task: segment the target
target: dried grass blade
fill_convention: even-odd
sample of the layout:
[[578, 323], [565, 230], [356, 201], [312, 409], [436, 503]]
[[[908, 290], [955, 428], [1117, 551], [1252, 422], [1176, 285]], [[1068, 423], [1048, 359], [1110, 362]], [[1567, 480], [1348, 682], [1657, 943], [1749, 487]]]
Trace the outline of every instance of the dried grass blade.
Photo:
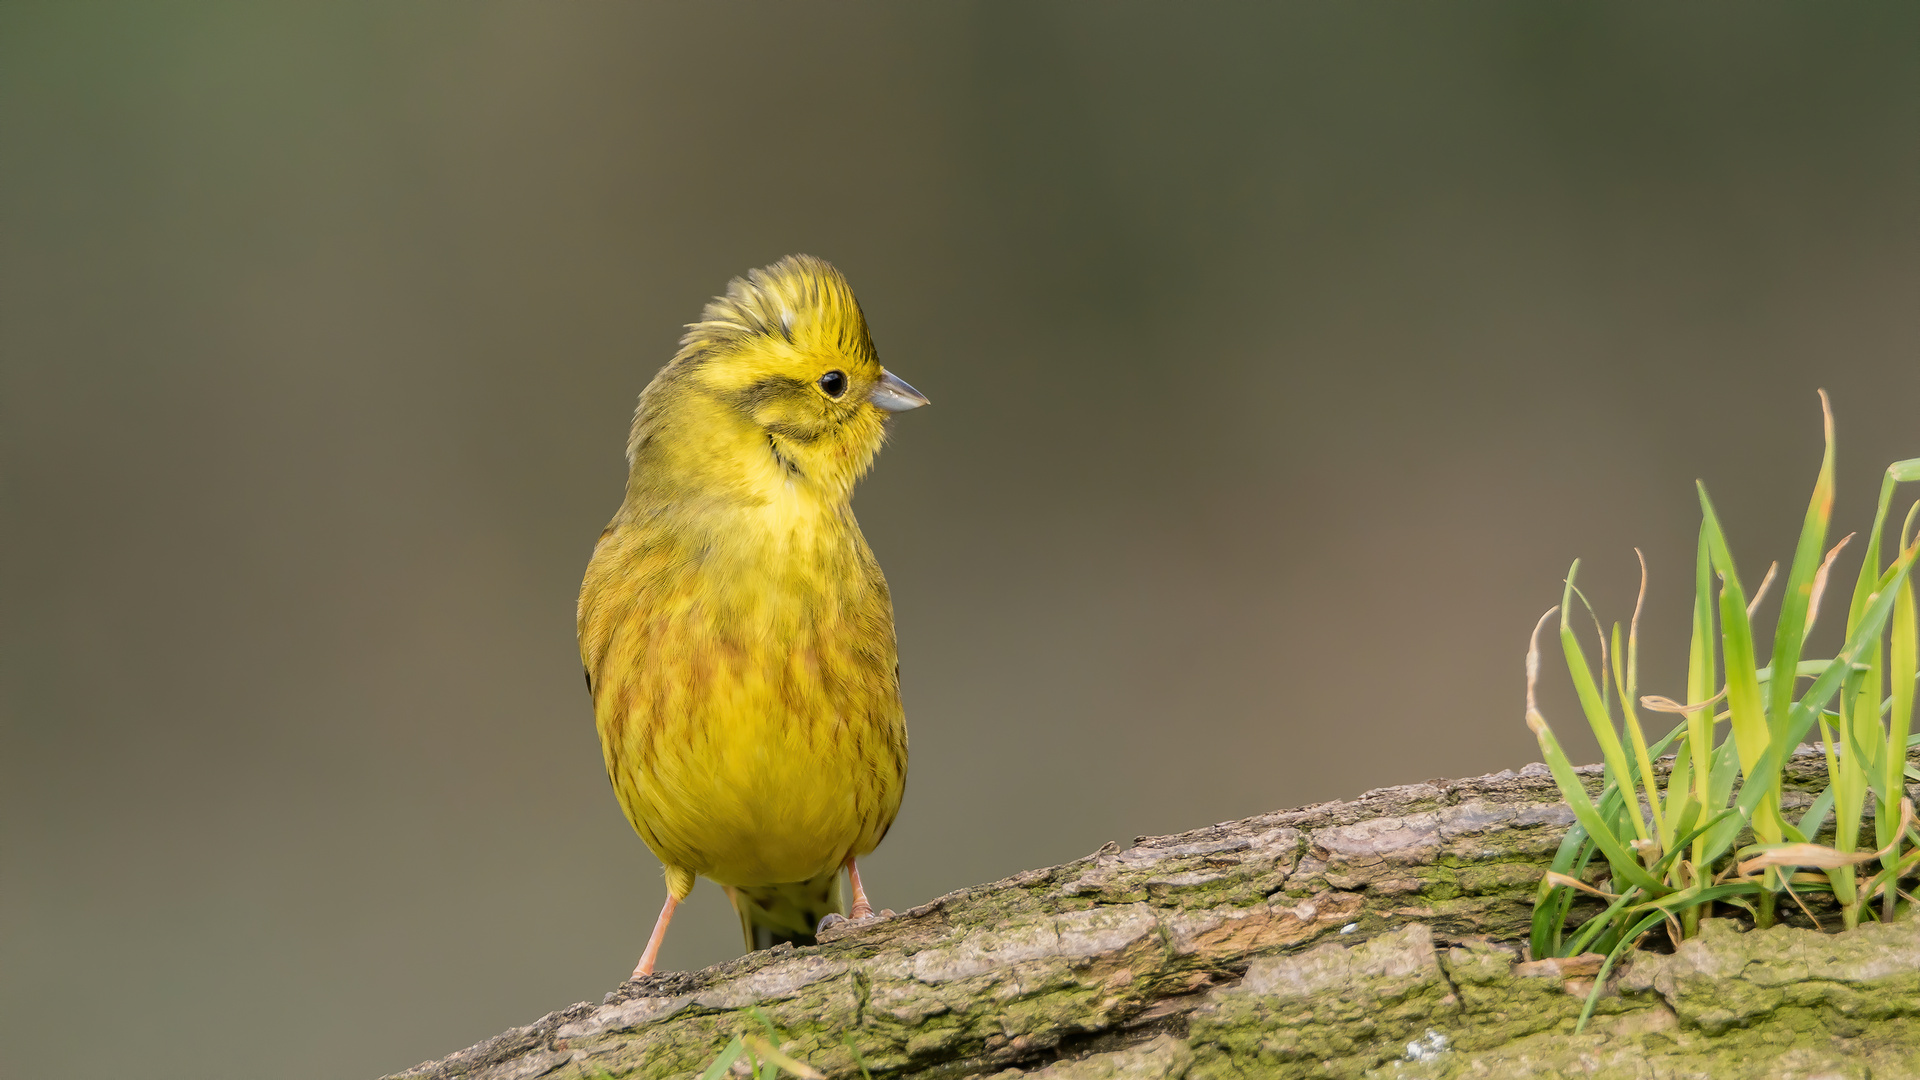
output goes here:
[[826, 1080], [820, 1071], [785, 1054], [773, 1046], [765, 1039], [758, 1036], [746, 1036], [744, 1042], [761, 1059], [803, 1080]]

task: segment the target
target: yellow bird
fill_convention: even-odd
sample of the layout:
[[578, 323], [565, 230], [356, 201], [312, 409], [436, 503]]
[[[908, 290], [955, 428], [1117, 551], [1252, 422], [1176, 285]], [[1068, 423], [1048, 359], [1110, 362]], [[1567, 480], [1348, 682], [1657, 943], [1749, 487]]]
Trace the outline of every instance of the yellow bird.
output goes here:
[[630, 433], [625, 499], [595, 547], [578, 600], [578, 637], [608, 774], [628, 821], [664, 865], [668, 896], [633, 975], [650, 974], [673, 912], [701, 875], [723, 885], [740, 916], [748, 950], [786, 941], [812, 945], [819, 920], [841, 911], [840, 869], [849, 872], [854, 919], [872, 916], [855, 861], [876, 848], [898, 812], [907, 768], [907, 745], [889, 589], [850, 509], [851, 493], [884, 442], [889, 415], [926, 405], [928, 399], [880, 365], [863, 314], [844, 276], [823, 260], [798, 254], [734, 280], [688, 327], [678, 352], [641, 393]]

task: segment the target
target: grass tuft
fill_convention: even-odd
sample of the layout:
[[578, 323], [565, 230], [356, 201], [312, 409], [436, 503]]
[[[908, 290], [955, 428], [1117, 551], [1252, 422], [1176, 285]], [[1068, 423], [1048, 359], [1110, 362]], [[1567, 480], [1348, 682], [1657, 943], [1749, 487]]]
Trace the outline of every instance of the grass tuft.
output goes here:
[[[735, 1035], [700, 1075], [699, 1080], [720, 1080], [732, 1073], [742, 1073], [751, 1080], [775, 1080], [784, 1072], [800, 1080], [825, 1080], [819, 1070], [788, 1055], [779, 1048], [781, 1037], [771, 1021], [757, 1006], [749, 1006], [748, 1013], [766, 1032], [765, 1037], [755, 1034]], [[867, 1076], [865, 1064], [856, 1057], [863, 1075]]]
[[[1704, 483], [1697, 486], [1701, 510], [1686, 694], [1681, 701], [1638, 692], [1638, 633], [1647, 587], [1646, 559], [1640, 553], [1641, 589], [1625, 639], [1617, 622], [1608, 635], [1575, 584], [1580, 562], [1571, 564], [1560, 602], [1535, 625], [1527, 657], [1526, 720], [1576, 821], [1538, 889], [1530, 945], [1535, 959], [1603, 952], [1607, 970], [1645, 935], [1663, 928], [1674, 944], [1694, 935], [1715, 904], [1732, 905], [1767, 927], [1783, 898], [1813, 919], [1806, 895], [1830, 895], [1847, 929], [1866, 919], [1895, 919], [1915, 902], [1901, 887], [1920, 867], [1920, 835], [1903, 782], [1920, 774], [1907, 766], [1920, 661], [1911, 567], [1920, 555], [1920, 502], [1907, 514], [1891, 558], [1883, 566], [1881, 542], [1895, 486], [1920, 479], [1920, 457], [1889, 466], [1849, 605], [1845, 645], [1834, 658], [1804, 660], [1801, 651], [1819, 612], [1835, 560], [1852, 535], [1827, 548], [1834, 494], [1834, 424], [1823, 390], [1825, 451], [1785, 580], [1767, 665], [1759, 664], [1753, 614], [1776, 574], [1776, 563], [1749, 600]], [[1537, 705], [1541, 632], [1557, 610], [1561, 650], [1582, 711], [1602, 750], [1603, 774], [1599, 798], [1589, 795]], [[1780, 799], [1787, 756], [1817, 728], [1827, 759], [1829, 784], [1799, 821], [1787, 820]], [[1576, 602], [1593, 617], [1601, 662], [1590, 666], [1572, 614]], [[1606, 909], [1569, 928], [1569, 913], [1580, 892], [1608, 901]], [[1683, 717], [1665, 736], [1649, 744], [1640, 711]], [[1835, 820], [1832, 844], [1814, 843], [1829, 815]], [[1654, 763], [1671, 751], [1671, 764], [1663, 783]], [[1872, 838], [1863, 851], [1862, 831], [1871, 822]]]

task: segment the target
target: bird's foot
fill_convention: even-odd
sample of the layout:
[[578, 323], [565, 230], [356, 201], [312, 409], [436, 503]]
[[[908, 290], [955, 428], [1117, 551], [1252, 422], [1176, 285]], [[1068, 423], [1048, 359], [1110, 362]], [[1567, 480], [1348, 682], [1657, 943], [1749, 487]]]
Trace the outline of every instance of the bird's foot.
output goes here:
[[894, 917], [896, 913], [890, 909], [874, 912], [869, 908], [865, 914], [856, 914], [850, 917], [835, 913], [829, 913], [820, 920], [816, 929], [816, 937], [826, 933], [836, 927], [848, 927]]

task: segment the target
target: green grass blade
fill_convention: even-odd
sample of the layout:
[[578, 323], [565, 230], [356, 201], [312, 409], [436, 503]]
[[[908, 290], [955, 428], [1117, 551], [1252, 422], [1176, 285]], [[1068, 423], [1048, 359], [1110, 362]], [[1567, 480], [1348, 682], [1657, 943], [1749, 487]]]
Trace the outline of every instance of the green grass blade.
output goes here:
[[1577, 956], [1589, 950], [1594, 940], [1610, 929], [1615, 929], [1623, 911], [1641, 897], [1637, 891], [1632, 890], [1613, 901], [1607, 908], [1584, 923], [1562, 955]]
[[[1887, 731], [1882, 756], [1884, 797], [1876, 808], [1876, 834], [1882, 847], [1896, 843], [1899, 826], [1895, 795], [1904, 791], [1905, 749], [1910, 737], [1915, 701], [1915, 681], [1920, 672], [1920, 629], [1916, 625], [1916, 608], [1913, 582], [1910, 575], [1895, 588], [1896, 596], [1888, 630], [1888, 674], [1891, 680], [1891, 696]], [[1920, 504], [1916, 504], [1902, 528], [1903, 549]], [[1887, 858], [1888, 865], [1898, 857], [1898, 846]]]
[[1543, 958], [1562, 955], [1565, 924], [1573, 901], [1572, 890], [1563, 886], [1556, 886], [1543, 876], [1537, 889], [1535, 905], [1529, 935], [1529, 951], [1532, 958]]
[[[1813, 583], [1822, 561], [1833, 508], [1835, 450], [1833, 413], [1824, 389], [1819, 392], [1823, 411], [1824, 453], [1780, 605], [1771, 665], [1776, 672], [1797, 668], [1809, 616]], [[1776, 736], [1783, 734], [1794, 687], [1793, 678], [1774, 679], [1769, 688], [1767, 715], [1773, 724]]]
[[1727, 901], [1735, 897], [1754, 894], [1759, 890], [1753, 882], [1735, 882], [1674, 894], [1670, 896], [1647, 901], [1645, 906], [1672, 912], [1676, 912], [1690, 906]]
[[1920, 554], [1920, 539], [1907, 547], [1879, 579], [1861, 612], [1860, 623], [1851, 630], [1846, 645], [1834, 659], [1844, 662], [1832, 664], [1811, 684], [1798, 702], [1792, 707], [1785, 746], [1791, 748], [1805, 739], [1817, 716], [1839, 689], [1844, 675], [1855, 670], [1855, 663], [1877, 644], [1902, 586], [1909, 578], [1914, 561]]
[[1899, 481], [1895, 470], [1902, 462], [1888, 468], [1880, 491], [1873, 525], [1867, 537], [1867, 544], [1862, 564], [1850, 602], [1847, 636], [1852, 637], [1881, 573], [1880, 560], [1881, 540], [1894, 489]]
[[756, 1005], [750, 1005], [748, 1009], [749, 1015], [759, 1022], [766, 1033], [767, 1039], [773, 1044], [777, 1046], [780, 1041], [779, 1033], [765, 1013]]
[[1646, 872], [1635, 855], [1612, 833], [1543, 718], [1536, 712], [1528, 717], [1529, 726], [1534, 730], [1544, 757], [1567, 803], [1592, 840], [1607, 858], [1616, 880], [1640, 887], [1656, 897], [1671, 891]]
[[863, 1054], [853, 1040], [852, 1035], [843, 1035], [842, 1043], [850, 1052], [863, 1080], [872, 1080], [871, 1072]]
[[1830, 784], [1816, 798], [1798, 823], [1798, 830], [1806, 840], [1812, 840], [1818, 833], [1833, 810], [1835, 802], [1834, 787]]
[[[1713, 801], [1710, 805], [1716, 808], [1728, 806], [1739, 771], [1738, 756], [1729, 739], [1714, 749], [1714, 765], [1711, 783]], [[1702, 866], [1711, 865], [1727, 852], [1741, 829], [1745, 827], [1745, 817], [1736, 812], [1732, 818], [1723, 819], [1701, 842], [1705, 852], [1695, 861]]]
[[1619, 692], [1624, 726], [1633, 755], [1631, 762], [1637, 773], [1633, 786], [1646, 792], [1652, 832], [1664, 850], [1672, 838], [1666, 827], [1658, 779], [1636, 710], [1633, 683], [1623, 669], [1622, 654], [1631, 652], [1631, 646], [1623, 650], [1619, 623], [1613, 625], [1612, 674]]
[[[1707, 529], [1703, 521], [1698, 537], [1695, 574], [1695, 596], [1693, 609], [1687, 682], [1687, 703], [1709, 701], [1717, 691], [1714, 647], [1716, 636], [1711, 598], [1711, 569]], [[1688, 741], [1694, 765], [1695, 799], [1705, 812], [1725, 805], [1725, 795], [1714, 795], [1716, 755], [1713, 750], [1713, 706], [1709, 705], [1685, 714]], [[1706, 840], [1703, 833], [1694, 840], [1693, 858], [1696, 865], [1707, 865]]]
[[709, 1066], [702, 1073], [699, 1080], [720, 1080], [747, 1051], [742, 1039], [736, 1035], [725, 1047]]
[[[1602, 751], [1603, 762], [1610, 774], [1609, 780], [1625, 787], [1633, 787], [1631, 770], [1608, 709], [1571, 624], [1570, 614], [1579, 560], [1575, 560], [1568, 572], [1561, 607], [1560, 637], [1567, 666], [1584, 713]], [[1625, 801], [1635, 837], [1642, 840], [1650, 838], [1647, 825], [1640, 813], [1640, 800], [1637, 796]]]
[[[1845, 662], [1830, 665], [1792, 708], [1787, 738], [1769, 746], [1756, 768], [1776, 777], [1780, 774], [1787, 753], [1804, 739], [1828, 701], [1837, 693], [1845, 674], [1851, 673], [1856, 658], [1875, 645], [1891, 613], [1901, 585], [1908, 580], [1915, 558], [1920, 555], [1920, 540], [1906, 549], [1881, 578], [1862, 611], [1860, 621], [1837, 659]], [[1744, 815], [1751, 814], [1763, 794], [1744, 786], [1735, 805]], [[1771, 837], [1761, 836], [1763, 841], [1774, 842]]]
[[[1656, 819], [1662, 826], [1661, 842], [1663, 855], [1672, 853], [1682, 841], [1678, 838], [1691, 830], [1693, 821], [1699, 817], [1700, 806], [1693, 796], [1691, 751], [1688, 743], [1682, 742], [1675, 753], [1669, 774], [1661, 790], [1663, 807]], [[1659, 751], [1650, 751], [1657, 759]]]
[[1704, 483], [1697, 484], [1708, 535], [1710, 558], [1723, 585], [1718, 593], [1731, 729], [1744, 774], [1743, 795], [1758, 787], [1758, 799], [1746, 815], [1758, 835], [1768, 841], [1778, 841], [1782, 835], [1778, 804], [1779, 770], [1768, 772], [1759, 766], [1774, 738], [1759, 688], [1752, 630], [1746, 610], [1747, 600]]
[[[1539, 958], [1563, 955], [1561, 950], [1566, 918], [1574, 901], [1573, 890], [1553, 885], [1543, 878], [1538, 891], [1535, 912], [1529, 941], [1532, 957]], [[1581, 878], [1595, 850], [1582, 826], [1576, 821], [1563, 838], [1550, 868], [1554, 871], [1569, 877]]]
[[1862, 887], [1859, 902], [1863, 904], [1878, 891], [1884, 888], [1892, 888], [1900, 879], [1910, 875], [1920, 863], [1920, 848], [1910, 851], [1887, 864]]
[[1619, 943], [1607, 953], [1607, 957], [1595, 979], [1592, 992], [1588, 995], [1575, 1028], [1576, 1035], [1583, 1031], [1605, 987], [1607, 979], [1616, 961], [1641, 935], [1666, 919], [1665, 913], [1656, 913], [1645, 918], [1620, 939]]
[[1836, 730], [1843, 746], [1835, 780], [1842, 785], [1847, 796], [1848, 817], [1838, 828], [1838, 839], [1844, 842], [1843, 851], [1855, 851], [1867, 791], [1882, 794], [1884, 773], [1881, 763], [1885, 740], [1878, 707], [1880, 701], [1879, 692], [1884, 680], [1881, 640], [1884, 631], [1868, 645], [1872, 657], [1862, 672], [1859, 665], [1843, 679]]
[[1679, 841], [1674, 851], [1668, 852], [1652, 869], [1653, 873], [1664, 875], [1672, 862], [1682, 848], [1691, 843], [1699, 836], [1705, 834], [1729, 821], [1737, 822], [1741, 820], [1737, 811], [1733, 808], [1726, 808], [1685, 834]]
[[1529, 938], [1529, 955], [1535, 959], [1559, 956], [1565, 920], [1570, 904], [1570, 898], [1562, 895], [1573, 891], [1562, 886], [1554, 886], [1544, 877], [1537, 891]]

